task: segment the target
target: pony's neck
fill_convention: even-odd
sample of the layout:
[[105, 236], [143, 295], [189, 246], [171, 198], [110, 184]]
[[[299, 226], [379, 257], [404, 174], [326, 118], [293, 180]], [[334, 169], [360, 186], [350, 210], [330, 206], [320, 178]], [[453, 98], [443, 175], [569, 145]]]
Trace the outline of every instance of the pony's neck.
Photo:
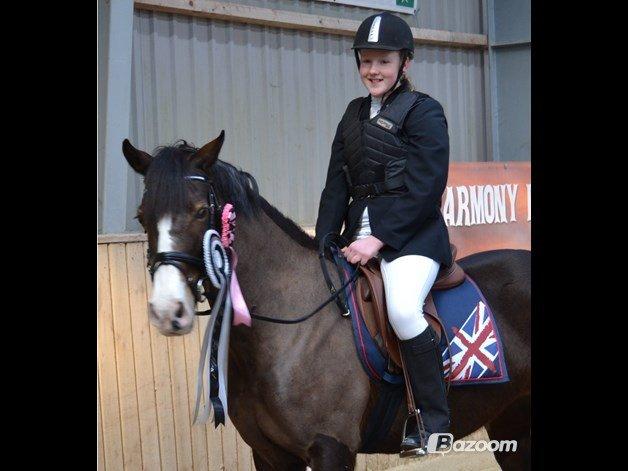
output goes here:
[[302, 246], [272, 220], [264, 211], [260, 210], [256, 217], [236, 220], [234, 248], [238, 255], [238, 262], [237, 271], [239, 280], [243, 288], [248, 288], [250, 297], [254, 297], [259, 288], [273, 283], [273, 279], [280, 277], [292, 272], [299, 273], [307, 262], [317, 261], [316, 252]]
[[[292, 319], [299, 317], [318, 305], [328, 295], [322, 277], [316, 251], [302, 246], [274, 222], [268, 214], [260, 210], [258, 217], [236, 218], [234, 248], [238, 258], [236, 272], [245, 302], [251, 312], [271, 318]], [[229, 380], [241, 385], [258, 369], [267, 370], [288, 354], [303, 333], [304, 324], [294, 325], [281, 325], [253, 319], [252, 327], [240, 326], [232, 328], [230, 347], [232, 371], [239, 373]], [[311, 322], [307, 328], [313, 328]]]

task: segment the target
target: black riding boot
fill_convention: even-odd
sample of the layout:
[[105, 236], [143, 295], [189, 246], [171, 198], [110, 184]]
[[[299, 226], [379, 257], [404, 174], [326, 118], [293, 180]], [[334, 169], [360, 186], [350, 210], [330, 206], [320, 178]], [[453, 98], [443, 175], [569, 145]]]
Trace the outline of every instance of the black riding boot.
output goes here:
[[[445, 433], [449, 432], [450, 418], [441, 355], [437, 343], [437, 336], [429, 324], [426, 330], [414, 338], [400, 342], [401, 352], [409, 377], [416, 406], [419, 410], [426, 433], [424, 440], [424, 448], [431, 433]], [[401, 455], [425, 454], [425, 448], [421, 449], [421, 440], [418, 427], [414, 423], [414, 430], [404, 438], [401, 444]]]

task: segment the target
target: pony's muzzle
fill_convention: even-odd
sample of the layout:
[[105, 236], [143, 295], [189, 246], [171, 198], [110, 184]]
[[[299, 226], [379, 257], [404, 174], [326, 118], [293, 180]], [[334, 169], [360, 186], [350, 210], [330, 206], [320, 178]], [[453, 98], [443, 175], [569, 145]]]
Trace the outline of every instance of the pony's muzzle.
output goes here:
[[194, 314], [189, 312], [182, 301], [177, 301], [167, 306], [163, 307], [163, 303], [158, 306], [154, 303], [150, 301], [148, 306], [150, 322], [164, 335], [183, 335], [188, 333], [192, 330], [194, 321]]

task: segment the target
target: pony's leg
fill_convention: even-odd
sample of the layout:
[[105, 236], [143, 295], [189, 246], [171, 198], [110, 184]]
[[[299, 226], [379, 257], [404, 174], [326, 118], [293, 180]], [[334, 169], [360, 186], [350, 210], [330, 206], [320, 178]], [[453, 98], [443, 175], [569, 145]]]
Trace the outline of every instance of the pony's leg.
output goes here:
[[309, 463], [313, 471], [351, 471], [355, 468], [356, 454], [351, 452], [345, 444], [331, 437], [321, 434], [317, 434], [313, 442], [308, 449]]
[[[230, 412], [231, 419], [241, 437], [251, 447], [256, 471], [305, 471], [307, 466], [305, 461], [284, 448], [271, 441], [262, 431], [254, 418], [254, 414], [241, 408], [233, 406]], [[256, 399], [244, 396], [241, 399], [243, 403], [255, 404]], [[234, 386], [239, 383], [235, 380], [229, 383]], [[229, 398], [233, 405], [237, 403], [235, 399]]]
[[517, 470], [531, 470], [530, 455], [530, 427], [531, 421], [530, 412], [530, 396], [527, 395], [520, 398], [510, 405], [495, 419], [485, 426], [491, 440], [517, 440], [517, 452], [510, 451], [494, 452], [495, 457], [502, 470], [506, 471]]
[[256, 471], [305, 471], [306, 465], [302, 460], [292, 455], [277, 447], [278, 448], [268, 451], [263, 455], [253, 449], [252, 453]]

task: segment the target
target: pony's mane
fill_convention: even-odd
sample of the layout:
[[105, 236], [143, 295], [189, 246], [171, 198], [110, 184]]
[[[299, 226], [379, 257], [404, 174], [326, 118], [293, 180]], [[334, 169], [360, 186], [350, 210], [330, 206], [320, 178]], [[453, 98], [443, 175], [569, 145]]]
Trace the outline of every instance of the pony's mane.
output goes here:
[[[180, 140], [169, 146], [158, 147], [153, 153], [154, 157], [145, 178], [146, 187], [144, 199], [145, 211], [158, 217], [170, 212], [175, 213], [185, 211], [190, 203], [189, 193], [181, 183], [185, 176], [194, 173], [190, 165], [188, 157], [199, 149], [183, 140]], [[256, 216], [261, 210], [288, 235], [303, 247], [316, 250], [318, 246], [315, 240], [291, 219], [284, 215], [259, 194], [257, 183], [253, 176], [229, 163], [218, 159], [211, 169], [214, 189], [224, 200], [233, 203], [239, 217], [249, 218]]]
[[297, 224], [291, 219], [281, 213], [278, 209], [273, 206], [261, 196], [259, 198], [259, 205], [262, 209], [271, 219], [276, 224], [287, 234], [300, 245], [309, 249], [318, 250], [318, 244], [315, 239], [306, 232]]

